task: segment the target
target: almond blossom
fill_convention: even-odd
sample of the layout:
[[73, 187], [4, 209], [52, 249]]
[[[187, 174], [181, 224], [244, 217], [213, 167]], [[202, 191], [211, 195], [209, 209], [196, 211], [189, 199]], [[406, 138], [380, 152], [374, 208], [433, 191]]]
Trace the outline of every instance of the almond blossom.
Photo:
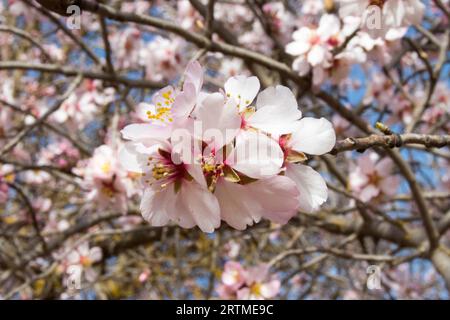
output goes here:
[[[60, 266], [62, 272], [64, 272], [66, 277], [64, 281], [66, 285], [68, 281], [67, 277], [75, 270], [76, 272], [80, 271], [80, 276], [84, 276], [85, 279], [90, 282], [94, 281], [98, 275], [98, 273], [93, 266], [93, 265], [101, 260], [103, 256], [102, 249], [99, 247], [90, 247], [88, 242], [83, 242], [67, 254], [66, 255]], [[77, 276], [77, 273], [72, 275]], [[78, 270], [73, 268], [79, 268]]]
[[73, 171], [83, 177], [82, 183], [84, 187], [89, 193], [87, 197], [91, 200], [91, 205], [101, 208], [106, 208], [110, 207], [117, 208], [118, 212], [126, 213], [127, 209], [127, 200], [135, 193], [134, 184], [134, 176], [126, 171], [120, 164], [118, 160], [117, 149], [108, 145], [102, 145], [95, 150], [92, 158], [80, 162], [78, 167]]
[[247, 269], [243, 268], [239, 262], [229, 261], [224, 265], [224, 270], [221, 277], [222, 283], [218, 286], [216, 290], [220, 298], [225, 299], [252, 300], [256, 300], [273, 299], [278, 293], [280, 289], [280, 282], [276, 276], [269, 276], [269, 265], [263, 264]]
[[[160, 226], [172, 221], [183, 227], [190, 228], [197, 225], [205, 232], [212, 232], [219, 227], [221, 219], [236, 229], [242, 230], [264, 217], [277, 223], [285, 224], [295, 215], [298, 207], [311, 213], [327, 200], [327, 188], [319, 173], [295, 160], [284, 156], [291, 151], [299, 153], [304, 152], [313, 155], [323, 154], [331, 150], [335, 142], [335, 135], [330, 122], [324, 119], [305, 118], [300, 120], [302, 114], [292, 93], [287, 87], [280, 86], [267, 88], [258, 95], [255, 108], [249, 107], [258, 93], [260, 85], [257, 77], [234, 76], [225, 83], [225, 95], [221, 93], [201, 93], [202, 71], [198, 63], [194, 62], [187, 67], [183, 89], [175, 94], [174, 88], [165, 88], [155, 94], [152, 102], [164, 105], [164, 111], [157, 113], [157, 123], [132, 124], [122, 130], [123, 137], [129, 141], [120, 153], [121, 164], [129, 170], [142, 174], [144, 190], [141, 206], [142, 215], [153, 225]], [[288, 138], [280, 145], [279, 136], [287, 134]], [[154, 119], [152, 111], [148, 111], [149, 118]], [[302, 153], [301, 162], [308, 158]], [[160, 97], [164, 97], [165, 102], [158, 102]]]
[[312, 69], [319, 73], [321, 69], [315, 67], [329, 68], [331, 65], [332, 54], [331, 49], [341, 41], [336, 35], [339, 35], [340, 29], [340, 23], [338, 17], [331, 15], [323, 15], [320, 20], [318, 28], [301, 27], [301, 28], [293, 33], [293, 42], [287, 44], [286, 49], [287, 53], [296, 57], [293, 64], [293, 68], [298, 71], [300, 75], [305, 75]]
[[349, 187], [362, 201], [367, 202], [375, 198], [382, 196], [393, 196], [396, 192], [399, 186], [400, 180], [399, 176], [393, 174], [393, 164], [390, 158], [384, 158], [379, 161], [379, 156], [375, 153], [369, 153], [357, 159], [357, 167], [350, 172], [349, 181]]

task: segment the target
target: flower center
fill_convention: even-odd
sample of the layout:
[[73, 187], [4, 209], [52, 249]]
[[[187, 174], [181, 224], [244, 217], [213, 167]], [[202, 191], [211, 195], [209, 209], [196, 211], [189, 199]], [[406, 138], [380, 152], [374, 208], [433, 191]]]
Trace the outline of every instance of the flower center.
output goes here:
[[208, 188], [212, 193], [215, 189], [215, 187], [219, 178], [220, 177], [224, 175], [223, 170], [223, 169], [225, 165], [222, 163], [217, 161], [216, 157], [214, 153], [212, 153], [208, 156], [203, 156], [201, 160], [201, 165], [202, 169], [207, 181], [208, 187]]
[[185, 177], [186, 173], [185, 169], [183, 165], [177, 165], [172, 162], [170, 153], [163, 150], [159, 150], [159, 155], [152, 157], [148, 158], [147, 166], [150, 168], [150, 172], [144, 173], [142, 174], [145, 184], [158, 186], [162, 189], [168, 186], [169, 184], [174, 183], [177, 185], [181, 178]]
[[173, 92], [172, 90], [168, 90], [160, 94], [158, 101], [156, 103], [155, 108], [155, 112], [147, 111], [146, 113], [149, 120], [155, 120], [163, 122], [172, 122], [173, 120], [171, 112], [172, 103], [173, 104], [175, 99], [173, 96]]
[[101, 171], [105, 174], [109, 173], [111, 169], [111, 165], [110, 162], [106, 162], [102, 164], [101, 167]]
[[80, 256], [80, 264], [85, 267], [88, 267], [92, 265], [92, 262], [90, 258], [86, 256]]
[[111, 198], [115, 195], [116, 191], [112, 182], [103, 182], [101, 190], [103, 194], [104, 194], [108, 197]]
[[252, 285], [250, 289], [251, 293], [256, 296], [261, 296], [261, 285], [260, 283], [256, 283]]
[[379, 184], [382, 179], [377, 173], [374, 173], [368, 176], [369, 180], [369, 184], [372, 184], [376, 186]]
[[174, 173], [174, 169], [167, 165], [166, 165], [159, 163], [152, 168], [152, 175], [155, 180], [160, 180], [167, 177], [171, 174]]

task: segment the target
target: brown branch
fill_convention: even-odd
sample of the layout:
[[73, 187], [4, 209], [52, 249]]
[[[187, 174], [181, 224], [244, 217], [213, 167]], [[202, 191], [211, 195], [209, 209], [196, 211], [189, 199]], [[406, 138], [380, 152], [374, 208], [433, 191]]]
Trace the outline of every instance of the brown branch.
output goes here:
[[75, 68], [51, 64], [43, 64], [14, 61], [0, 61], [0, 70], [32, 70], [36, 71], [60, 74], [67, 76], [76, 76], [80, 73], [83, 78], [115, 82], [131, 87], [140, 88], [148, 88], [152, 89], [165, 87], [166, 83], [157, 82], [146, 80], [132, 79], [121, 76], [116, 76], [106, 73], [87, 70], [80, 70]]
[[335, 155], [342, 152], [356, 150], [362, 152], [370, 148], [376, 147], [389, 148], [397, 148], [408, 145], [422, 145], [428, 148], [442, 148], [450, 145], [450, 135], [441, 135], [443, 136], [436, 135], [414, 134], [390, 135], [378, 135], [374, 134], [367, 137], [361, 138], [349, 138], [337, 142], [336, 145], [330, 153]]

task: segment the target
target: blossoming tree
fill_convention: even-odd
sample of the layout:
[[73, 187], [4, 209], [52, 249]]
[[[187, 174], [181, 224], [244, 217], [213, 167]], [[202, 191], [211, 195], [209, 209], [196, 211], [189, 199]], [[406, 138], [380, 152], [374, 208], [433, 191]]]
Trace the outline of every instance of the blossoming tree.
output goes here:
[[324, 299], [449, 298], [450, 285], [450, 100], [449, 83], [450, 9], [448, 0], [305, 0], [271, 1], [185, 0], [175, 1], [7, 0], [0, 3], [0, 299], [97, 299], [120, 298], [149, 299]]

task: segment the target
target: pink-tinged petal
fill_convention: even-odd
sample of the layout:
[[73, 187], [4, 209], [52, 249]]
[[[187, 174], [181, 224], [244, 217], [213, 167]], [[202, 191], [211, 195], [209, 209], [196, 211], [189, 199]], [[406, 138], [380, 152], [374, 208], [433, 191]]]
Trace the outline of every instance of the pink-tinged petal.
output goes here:
[[235, 297], [236, 291], [233, 289], [225, 285], [222, 284], [217, 287], [216, 291], [220, 299], [232, 299]]
[[247, 280], [247, 285], [251, 285], [255, 283], [260, 283], [268, 276], [269, 272], [269, 265], [264, 263], [251, 268], [248, 273]]
[[180, 200], [186, 215], [190, 215], [195, 222], [203, 232], [210, 233], [214, 232], [214, 230], [220, 226], [220, 209], [219, 204], [215, 196], [205, 188], [201, 187], [197, 182], [184, 182], [179, 192]]
[[293, 69], [297, 71], [298, 72], [300, 76], [304, 76], [308, 74], [311, 70], [311, 67], [305, 57], [302, 56], [294, 60], [293, 65]]
[[196, 104], [197, 100], [197, 92], [194, 84], [190, 83], [185, 83], [182, 92], [177, 95], [171, 109], [171, 113], [174, 118], [185, 118], [189, 116], [193, 110]]
[[171, 128], [166, 126], [161, 126], [145, 123], [143, 124], [132, 124], [127, 126], [121, 130], [122, 136], [124, 139], [133, 140], [151, 140], [158, 141], [165, 140], [169, 138], [171, 133]]
[[388, 176], [380, 181], [380, 188], [383, 193], [389, 196], [394, 196], [397, 192], [398, 188], [400, 184], [400, 177], [396, 175], [392, 176]]
[[[195, 227], [196, 223], [186, 207], [186, 203], [181, 195], [180, 191], [176, 192], [178, 193], [173, 193], [174, 197], [172, 199], [171, 207], [166, 209], [169, 216], [171, 220], [175, 222], [183, 228], [189, 229]], [[182, 187], [183, 189], [183, 184]]]
[[198, 163], [193, 163], [191, 164], [185, 164], [185, 168], [192, 178], [203, 187], [205, 188], [208, 186], [207, 185], [204, 174], [203, 175], [203, 170], [200, 164]]
[[235, 137], [240, 129], [241, 123], [241, 118], [239, 114], [234, 100], [225, 101], [225, 97], [219, 93], [213, 93], [203, 100], [202, 105], [198, 108], [197, 117], [197, 121], [200, 121], [202, 132], [196, 132], [194, 133], [203, 135], [197, 138], [206, 143], [215, 150], [219, 150], [223, 146], [230, 143]]
[[240, 300], [246, 300], [250, 299], [251, 295], [251, 292], [249, 288], [245, 287], [237, 291], [237, 299]]
[[372, 184], [370, 184], [365, 187], [364, 187], [360, 193], [359, 197], [361, 201], [366, 202], [370, 201], [373, 198], [379, 195], [380, 191], [381, 190]]
[[290, 144], [291, 148], [296, 151], [314, 155], [322, 155], [332, 150], [336, 142], [336, 137], [334, 129], [331, 122], [323, 118], [319, 119], [311, 118], [303, 118], [298, 123], [294, 133], [291, 135]]
[[298, 198], [300, 196], [299, 191], [294, 181], [284, 176], [274, 176], [274, 177], [258, 181], [245, 185], [253, 195], [253, 197], [259, 204], [259, 208], [255, 208], [255, 211], [259, 209], [258, 215], [259, 215], [276, 223], [283, 224], [287, 223], [292, 217], [296, 215], [299, 207]]
[[354, 169], [354, 170], [350, 172], [349, 178], [349, 182], [350, 188], [354, 191], [359, 191], [363, 187], [369, 182], [369, 180], [368, 176], [362, 173], [359, 167], [355, 168]]
[[386, 176], [391, 174], [393, 169], [394, 165], [391, 159], [389, 158], [384, 158], [378, 162], [375, 166], [375, 170], [377, 171], [380, 176]]
[[241, 109], [251, 104], [258, 92], [260, 88], [260, 84], [258, 78], [253, 76], [252, 77], [240, 76], [236, 76], [227, 80], [224, 86], [227, 96], [236, 100], [236, 101]]
[[141, 201], [140, 207], [141, 213], [144, 219], [149, 222], [153, 226], [162, 226], [166, 225], [169, 221], [169, 217], [166, 211], [167, 206], [174, 197], [173, 193], [170, 189], [160, 190], [156, 191], [151, 188], [146, 188], [143, 194]]
[[357, 159], [357, 164], [363, 174], [369, 175], [374, 173], [375, 171], [375, 163], [379, 156], [375, 153], [367, 153]]
[[[204, 74], [202, 66], [200, 65], [198, 61], [191, 61], [186, 68], [184, 75], [185, 79], [184, 80], [184, 86], [189, 83], [193, 85], [194, 85], [195, 89], [197, 93], [201, 90], [203, 83], [203, 74]], [[183, 90], [185, 90], [184, 88], [183, 86]]]
[[243, 284], [244, 284], [246, 277], [246, 273], [244, 269], [241, 265], [240, 263], [232, 261], [227, 261], [224, 267], [224, 271], [221, 278], [223, 284], [227, 286], [236, 290], [237, 289]]
[[280, 281], [278, 280], [273, 280], [266, 283], [263, 283], [260, 287], [260, 292], [262, 296], [266, 299], [271, 299], [275, 297], [276, 297], [279, 292], [281, 285]]
[[221, 218], [223, 220], [232, 227], [238, 230], [245, 230], [249, 226], [253, 225], [254, 222], [259, 222], [260, 218], [257, 213], [259, 210], [260, 205], [253, 195], [247, 187], [239, 184], [227, 181], [224, 179], [220, 179], [217, 185], [214, 193], [219, 201]]
[[286, 176], [292, 179], [296, 184], [299, 190], [300, 194], [298, 198], [299, 204], [299, 210], [304, 212], [311, 213], [319, 208], [328, 198], [328, 190], [325, 182], [321, 175], [310, 167], [305, 165], [288, 163], [286, 167]]
[[261, 179], [270, 177], [276, 175], [280, 172], [284, 159], [283, 151], [281, 149], [278, 143], [266, 135], [262, 133], [251, 130], [241, 132], [236, 138], [236, 146], [230, 154], [226, 161], [232, 168], [254, 179]]

